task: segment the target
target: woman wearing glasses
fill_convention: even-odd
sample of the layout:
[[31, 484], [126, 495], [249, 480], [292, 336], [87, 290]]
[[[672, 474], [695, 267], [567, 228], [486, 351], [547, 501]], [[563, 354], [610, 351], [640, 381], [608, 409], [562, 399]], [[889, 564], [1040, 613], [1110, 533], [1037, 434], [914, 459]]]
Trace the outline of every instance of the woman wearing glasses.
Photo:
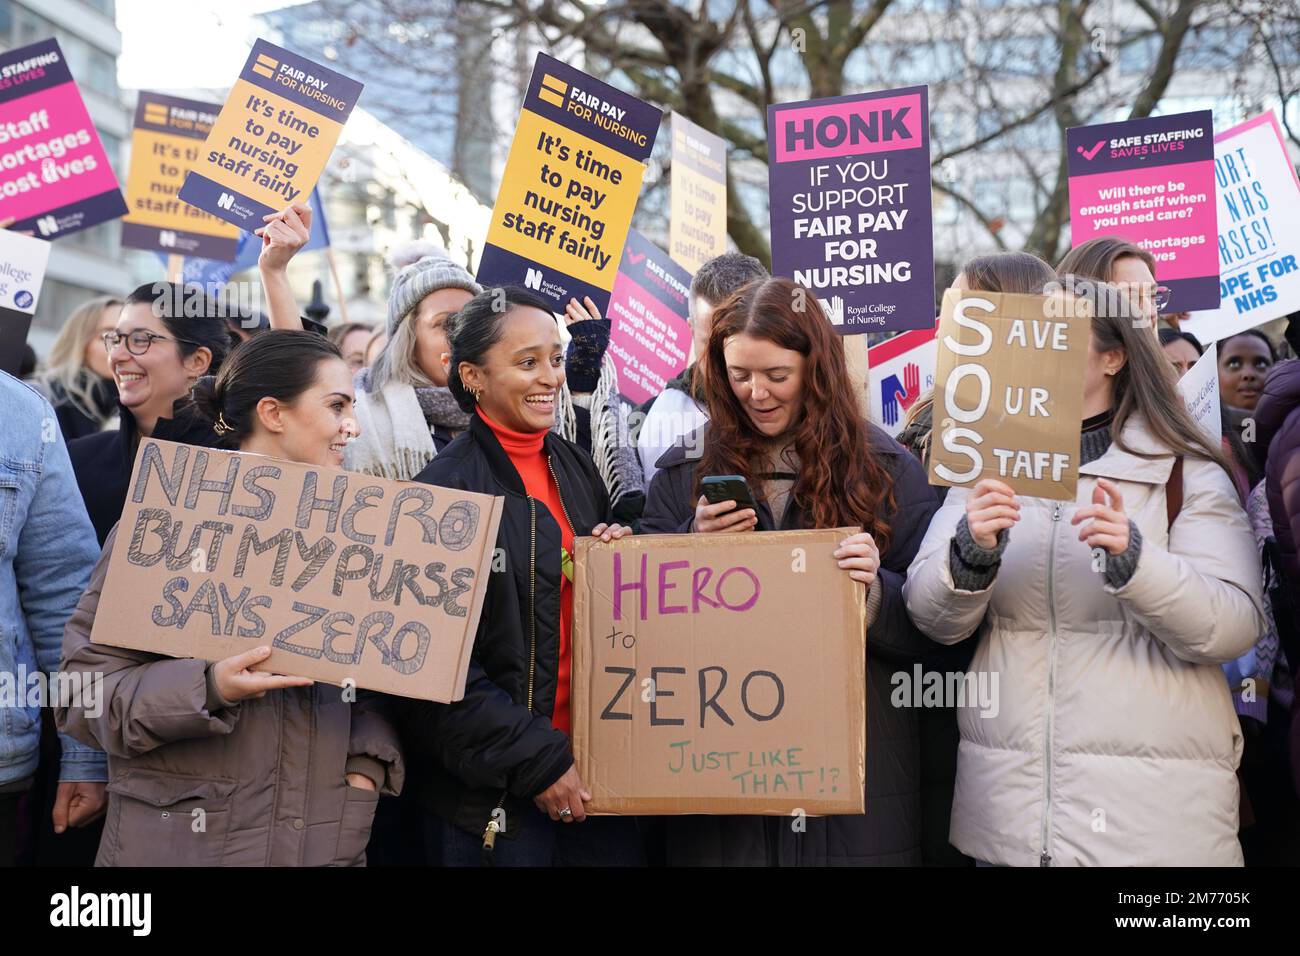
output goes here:
[[1149, 252], [1133, 244], [1114, 237], [1098, 237], [1073, 248], [1058, 265], [1056, 273], [1064, 279], [1082, 280], [1109, 284], [1113, 296], [1101, 296], [1097, 301], [1110, 304], [1110, 311], [1117, 317], [1130, 319], [1155, 335], [1160, 311], [1170, 304], [1171, 294], [1169, 288], [1157, 284], [1155, 276], [1155, 260]]
[[210, 424], [197, 419], [188, 403], [189, 390], [198, 377], [216, 372], [231, 346], [230, 334], [219, 305], [195, 286], [183, 287], [173, 283], [161, 282], [142, 285], [127, 296], [115, 329], [103, 334], [103, 343], [121, 404], [121, 429], [87, 436], [69, 443], [69, 452], [79, 486], [100, 545], [122, 514], [139, 438], [143, 436], [196, 445], [212, 445], [215, 439]]

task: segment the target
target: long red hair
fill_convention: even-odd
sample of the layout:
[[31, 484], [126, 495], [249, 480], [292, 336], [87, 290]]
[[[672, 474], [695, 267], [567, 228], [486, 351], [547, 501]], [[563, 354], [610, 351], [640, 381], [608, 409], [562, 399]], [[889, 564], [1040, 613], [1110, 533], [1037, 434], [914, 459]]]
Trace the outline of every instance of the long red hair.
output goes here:
[[871, 532], [883, 555], [892, 536], [885, 516], [894, 510], [893, 480], [871, 450], [855, 390], [848, 373], [842, 345], [812, 292], [785, 278], [775, 277], [746, 284], [716, 310], [701, 379], [711, 419], [696, 482], [706, 475], [733, 474], [744, 476], [756, 495], [762, 495], [762, 482], [754, 480], [771, 440], [756, 429], [732, 389], [723, 348], [729, 337], [743, 333], [803, 355], [802, 412], [793, 426], [792, 439], [801, 467], [792, 492], [795, 501], [811, 518], [813, 528], [860, 527]]

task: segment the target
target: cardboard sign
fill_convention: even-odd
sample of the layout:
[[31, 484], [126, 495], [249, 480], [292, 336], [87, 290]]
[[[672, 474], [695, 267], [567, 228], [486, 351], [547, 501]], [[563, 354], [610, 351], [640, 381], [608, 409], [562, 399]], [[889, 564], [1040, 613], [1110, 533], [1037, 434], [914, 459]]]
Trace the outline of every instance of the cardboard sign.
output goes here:
[[939, 327], [933, 434], [930, 446], [930, 482], [935, 485], [972, 486], [986, 476], [1004, 481], [1018, 494], [1054, 499], [1074, 500], [1078, 477], [1084, 372], [1089, 341], [1090, 309], [1087, 300], [1063, 296], [1035, 296], [949, 290], [945, 293]]
[[110, 163], [57, 41], [50, 39], [0, 54], [0, 218], [13, 217], [12, 231], [31, 231], [44, 238], [57, 238], [122, 216], [127, 209]]
[[1171, 290], [1171, 299], [1162, 312], [1215, 308], [1219, 305], [1219, 286], [1212, 116], [1209, 110], [1067, 129], [1067, 150], [1072, 238], [1074, 247], [1099, 236], [1116, 236], [1142, 247], [1156, 259], [1156, 280]]
[[768, 108], [770, 209], [773, 274], [786, 276], [815, 292], [838, 333], [845, 334], [932, 327], [935, 296], [934, 281], [927, 87], [921, 86], [772, 106]]
[[607, 311], [620, 257], [639, 192], [646, 161], [652, 149], [663, 112], [549, 56], [538, 53], [496, 200], [476, 279], [484, 286], [521, 285], [553, 303], [556, 311], [562, 313], [570, 298], [591, 297], [603, 314]]
[[694, 273], [707, 261], [726, 251], [727, 226], [726, 141], [674, 111], [670, 122], [672, 139], [669, 250], [673, 258], [689, 272]]
[[608, 351], [617, 366], [620, 395], [636, 406], [663, 392], [666, 382], [685, 369], [692, 341], [688, 302], [691, 277], [665, 253], [635, 230], [629, 230], [608, 311], [612, 326]]
[[304, 202], [314, 187], [363, 88], [363, 84], [259, 38], [254, 45], [248, 59], [207, 138], [199, 160], [186, 178], [180, 192], [180, 199], [250, 232], [263, 225], [263, 217], [294, 202]]
[[594, 798], [589, 808], [598, 813], [649, 814], [849, 814], [864, 811], [865, 753], [865, 591], [830, 556], [851, 529], [706, 535], [646, 535], [606, 543], [581, 537], [576, 546], [574, 673], [572, 702], [574, 754], [580, 774]]
[[1210, 438], [1214, 448], [1219, 448], [1222, 440], [1222, 426], [1217, 359], [1217, 343], [1211, 343], [1197, 362], [1178, 380], [1178, 388], [1192, 417]]
[[48, 242], [11, 231], [0, 230], [0, 369], [16, 376], [20, 369], [26, 341], [39, 300], [51, 247]]
[[127, 184], [128, 213], [122, 225], [122, 247], [224, 261], [234, 260], [240, 230], [197, 207], [181, 201], [177, 196], [186, 176], [197, 161], [219, 110], [217, 105], [144, 91], [139, 94], [134, 121], [131, 164]]
[[351, 678], [358, 687], [445, 703], [461, 699], [496, 539], [503, 499], [241, 453], [149, 440], [141, 443], [92, 634], [93, 642], [173, 656], [217, 660], [268, 644], [273, 653], [259, 669], [340, 684]]
[[898, 436], [908, 412], [918, 399], [934, 386], [937, 354], [936, 327], [903, 333], [869, 348], [867, 354], [869, 377], [868, 382], [871, 418], [892, 436]]
[[1271, 111], [1215, 136], [1215, 167], [1219, 234], [1218, 239], [1221, 303], [1218, 309], [1193, 313], [1181, 327], [1204, 342], [1218, 340], [1300, 309], [1300, 238], [1295, 229], [1300, 220], [1300, 180], [1290, 158], [1276, 117]]

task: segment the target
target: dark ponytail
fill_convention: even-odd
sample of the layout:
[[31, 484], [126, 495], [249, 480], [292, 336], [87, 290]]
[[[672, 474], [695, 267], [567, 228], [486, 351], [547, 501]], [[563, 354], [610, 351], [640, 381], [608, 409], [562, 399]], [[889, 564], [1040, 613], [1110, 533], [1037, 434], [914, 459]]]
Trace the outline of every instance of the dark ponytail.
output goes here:
[[460, 408], [467, 413], [473, 413], [476, 402], [460, 379], [459, 367], [462, 362], [478, 365], [482, 365], [487, 352], [503, 337], [503, 320], [516, 307], [533, 307], [553, 316], [554, 312], [551, 303], [523, 289], [516, 287], [500, 287], [485, 290], [472, 299], [447, 321], [447, 332], [450, 348], [450, 368], [448, 378], [448, 387]]
[[325, 337], [316, 333], [297, 330], [273, 330], [261, 334], [238, 346], [224, 363], [218, 375], [199, 378], [191, 393], [194, 410], [218, 431], [220, 447], [237, 448], [252, 432], [258, 402], [267, 396], [289, 404], [316, 382], [319, 363], [329, 359], [343, 360], [339, 349]]

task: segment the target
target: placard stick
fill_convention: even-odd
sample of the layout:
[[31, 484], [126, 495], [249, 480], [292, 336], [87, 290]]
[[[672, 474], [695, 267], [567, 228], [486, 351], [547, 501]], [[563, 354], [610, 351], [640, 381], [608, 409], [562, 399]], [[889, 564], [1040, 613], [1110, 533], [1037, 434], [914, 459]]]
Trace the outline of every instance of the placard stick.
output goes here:
[[342, 287], [332, 246], [327, 246], [324, 250], [336, 291], [341, 319], [343, 323], [347, 323], [348, 319], [344, 292]]

